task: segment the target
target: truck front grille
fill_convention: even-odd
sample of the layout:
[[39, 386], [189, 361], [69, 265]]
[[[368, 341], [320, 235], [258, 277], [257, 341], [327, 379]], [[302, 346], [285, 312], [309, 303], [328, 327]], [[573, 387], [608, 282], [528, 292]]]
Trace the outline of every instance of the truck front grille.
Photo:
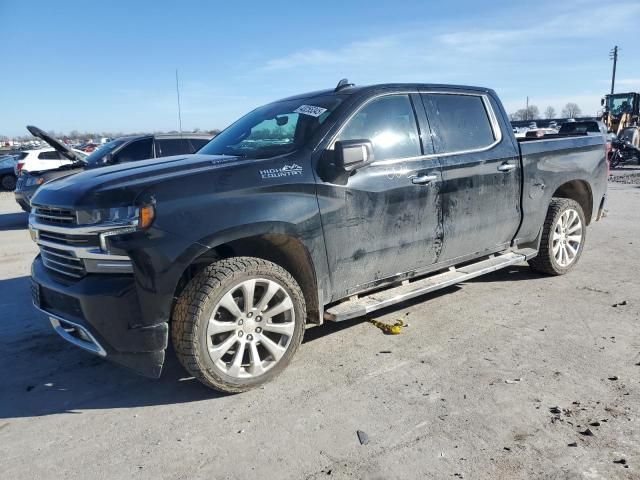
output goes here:
[[72, 235], [44, 230], [40, 230], [40, 239], [48, 242], [75, 247], [77, 246], [82, 247], [95, 247], [99, 246], [99, 240], [97, 235]]
[[86, 273], [83, 261], [77, 257], [70, 251], [54, 248], [48, 246], [40, 245], [41, 256], [45, 266], [50, 269], [62, 274], [77, 278], [83, 277]]
[[59, 225], [77, 225], [75, 213], [73, 210], [37, 205], [33, 205], [33, 214], [37, 221], [44, 224]]

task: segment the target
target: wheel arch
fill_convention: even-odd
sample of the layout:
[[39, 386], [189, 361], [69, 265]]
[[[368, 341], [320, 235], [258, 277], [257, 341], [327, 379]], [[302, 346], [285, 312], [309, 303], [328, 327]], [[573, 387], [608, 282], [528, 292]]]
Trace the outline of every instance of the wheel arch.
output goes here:
[[305, 300], [308, 323], [321, 324], [323, 319], [322, 301], [312, 257], [308, 249], [298, 237], [289, 233], [257, 233], [247, 236], [233, 236], [217, 242], [210, 243], [207, 249], [193, 258], [185, 268], [176, 285], [174, 295], [174, 303], [191, 278], [207, 266], [216, 261], [222, 259], [240, 256], [254, 257], [273, 262], [288, 271], [294, 278], [302, 290]]
[[552, 198], [564, 198], [576, 201], [581, 207], [583, 211], [587, 226], [591, 223], [593, 211], [593, 196], [591, 187], [588, 182], [581, 180], [571, 180], [560, 185], [555, 191], [552, 196]]

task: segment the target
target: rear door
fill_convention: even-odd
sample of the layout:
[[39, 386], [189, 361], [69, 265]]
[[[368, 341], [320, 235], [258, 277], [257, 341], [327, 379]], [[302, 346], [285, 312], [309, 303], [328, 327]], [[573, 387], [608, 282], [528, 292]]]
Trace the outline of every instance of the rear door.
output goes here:
[[432, 153], [429, 136], [423, 146], [416, 116], [424, 118], [420, 97], [416, 94], [385, 94], [365, 100], [343, 124], [321, 162], [329, 162], [335, 141], [365, 139], [373, 142], [375, 162], [357, 170], [351, 175], [339, 181], [318, 181], [318, 197], [333, 288], [334, 299], [371, 287], [390, 277], [419, 269], [437, 262], [440, 246], [440, 205], [438, 201], [440, 174], [438, 159], [426, 156]]
[[435, 153], [439, 159], [442, 169], [443, 248], [440, 257], [440, 262], [478, 254], [498, 251], [509, 246], [519, 226], [521, 215], [520, 207], [521, 173], [520, 158], [498, 104], [492, 96], [484, 92], [444, 91], [435, 90], [421, 92], [431, 131]]

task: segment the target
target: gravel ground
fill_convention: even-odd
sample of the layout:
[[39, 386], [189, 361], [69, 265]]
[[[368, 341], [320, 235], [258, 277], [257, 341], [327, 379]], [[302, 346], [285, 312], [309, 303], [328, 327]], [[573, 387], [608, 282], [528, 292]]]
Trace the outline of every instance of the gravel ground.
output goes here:
[[631, 185], [640, 185], [640, 173], [636, 173], [634, 174], [624, 175], [610, 176], [609, 179], [612, 182]]
[[[640, 255], [640, 186], [610, 183], [608, 217], [589, 228], [586, 250], [577, 268], [567, 276], [551, 278], [532, 273], [524, 263], [381, 313], [374, 318], [390, 323], [401, 316], [411, 323], [399, 336], [386, 336], [364, 319], [310, 329], [292, 365], [277, 380], [258, 390], [234, 396], [216, 394], [187, 377], [171, 353], [160, 381], [138, 377], [64, 343], [30, 305], [28, 270], [36, 251], [25, 228], [26, 217], [13, 202], [11, 194], [0, 194], [0, 364], [3, 372], [0, 390], [0, 455], [3, 479], [70, 479], [149, 478], [158, 479], [241, 478], [316, 479], [320, 478], [621, 479], [640, 478], [640, 280]], [[360, 444], [357, 430], [365, 432], [369, 443]]]

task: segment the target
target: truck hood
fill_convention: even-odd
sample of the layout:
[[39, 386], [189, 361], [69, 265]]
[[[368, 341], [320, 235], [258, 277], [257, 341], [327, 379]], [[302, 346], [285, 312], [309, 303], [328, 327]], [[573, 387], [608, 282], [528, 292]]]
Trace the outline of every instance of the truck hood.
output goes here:
[[187, 177], [202, 174], [225, 167], [238, 161], [239, 157], [220, 155], [208, 155], [190, 154], [131, 162], [88, 170], [48, 182], [39, 189], [32, 199], [32, 204], [51, 205], [66, 208], [115, 206], [129, 204], [135, 201], [139, 194], [147, 188], [164, 180], [185, 178], [185, 190], [188, 190]]
[[79, 162], [82, 164], [86, 163], [83, 158], [72, 149], [55, 139], [42, 130], [37, 127], [33, 126], [26, 126], [27, 130], [34, 136], [40, 138], [68, 159], [74, 162]]

